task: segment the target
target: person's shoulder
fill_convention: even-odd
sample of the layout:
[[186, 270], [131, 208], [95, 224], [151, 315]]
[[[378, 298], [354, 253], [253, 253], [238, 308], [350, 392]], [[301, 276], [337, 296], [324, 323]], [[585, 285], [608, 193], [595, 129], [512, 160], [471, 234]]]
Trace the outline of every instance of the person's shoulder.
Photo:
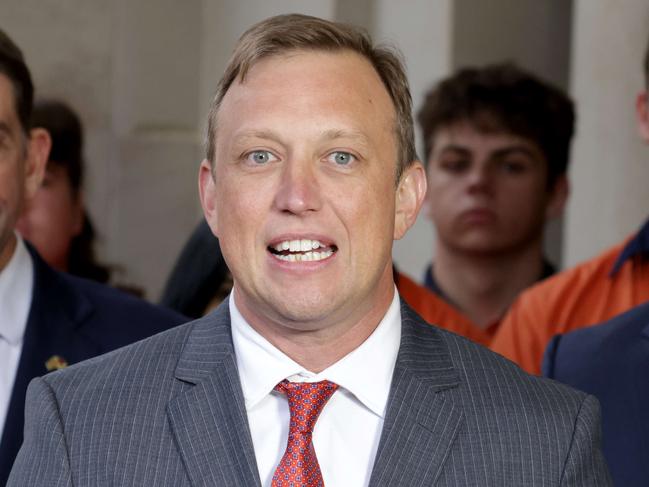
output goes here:
[[615, 262], [627, 241], [623, 241], [607, 249], [598, 255], [545, 279], [523, 291], [517, 301], [522, 302], [530, 301], [545, 302], [558, 300], [567, 293], [571, 294], [577, 292], [590, 289], [591, 285], [594, 281], [604, 282], [611, 271]]
[[557, 398], [570, 398], [575, 406], [579, 404], [585, 399], [585, 394], [554, 381], [528, 373], [522, 369], [516, 364], [503, 356], [465, 338], [444, 330], [439, 330], [449, 348], [454, 365], [461, 373], [470, 387], [488, 390], [490, 396], [502, 395], [504, 399], [513, 400], [512, 393], [516, 393], [516, 397], [522, 402], [537, 404], [539, 398], [553, 403]]
[[649, 328], [649, 301], [615, 317], [603, 323], [583, 329], [573, 331], [563, 336], [563, 340], [571, 343], [594, 346], [600, 344], [605, 344], [614, 345], [622, 341], [636, 340], [638, 335], [645, 329]]
[[102, 316], [111, 317], [127, 317], [131, 319], [156, 321], [165, 327], [187, 322], [188, 318], [168, 308], [152, 304], [142, 299], [106, 285], [72, 275], [62, 274], [62, 278], [72, 287], [85, 297], [96, 307], [101, 311]]
[[[552, 380], [527, 373], [515, 363], [483, 346], [453, 332], [428, 325], [431, 330], [442, 340], [459, 378], [459, 394], [473, 399], [478, 398], [484, 407], [491, 410], [496, 409], [514, 414], [526, 411], [532, 416], [536, 412], [541, 415], [562, 415], [566, 417], [575, 417], [588, 395]], [[470, 402], [475, 405], [475, 401]]]
[[110, 395], [112, 388], [126, 386], [133, 388], [149, 384], [155, 387], [164, 383], [166, 379], [171, 378], [179, 360], [182, 350], [192, 331], [201, 320], [197, 320], [176, 327], [104, 354], [97, 356], [44, 376], [40, 379], [54, 390], [76, 391], [75, 397], [83, 397], [99, 390]]
[[470, 338], [484, 344], [486, 340], [471, 321], [452, 306], [427, 288], [418, 284], [405, 274], [398, 272], [396, 275], [396, 282], [398, 291], [401, 298], [422, 318], [427, 322]]
[[[643, 353], [645, 341], [641, 339], [643, 334], [649, 339], [649, 301], [598, 325], [592, 326], [554, 337], [548, 346], [545, 355], [543, 369], [544, 375], [566, 381], [574, 377], [583, 377], [589, 381], [598, 379], [615, 371], [624, 364], [624, 368], [631, 368], [632, 361], [640, 358], [645, 361], [648, 355]], [[637, 348], [639, 353], [632, 352]], [[598, 371], [598, 377], [593, 376]]]

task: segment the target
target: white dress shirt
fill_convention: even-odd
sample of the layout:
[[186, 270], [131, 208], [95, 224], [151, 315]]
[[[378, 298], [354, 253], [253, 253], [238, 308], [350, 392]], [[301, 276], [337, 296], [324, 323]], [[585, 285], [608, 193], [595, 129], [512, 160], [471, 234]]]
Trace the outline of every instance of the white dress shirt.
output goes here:
[[233, 341], [260, 478], [263, 486], [270, 486], [273, 474], [287, 447], [290, 413], [286, 396], [273, 390], [276, 384], [285, 379], [295, 382], [330, 380], [340, 386], [325, 406], [314, 427], [313, 442], [325, 485], [329, 487], [351, 487], [368, 485], [382, 429], [391, 382], [401, 337], [401, 320], [399, 298], [395, 288], [393, 300], [386, 314], [376, 329], [360, 346], [337, 362], [318, 374], [308, 371], [276, 348], [249, 325], [238, 310], [232, 293], [229, 301]]
[[33, 283], [33, 262], [22, 239], [18, 237], [17, 245], [11, 258], [4, 269], [0, 270], [0, 439], [3, 431], [23, 344], [23, 340], [32, 299]]

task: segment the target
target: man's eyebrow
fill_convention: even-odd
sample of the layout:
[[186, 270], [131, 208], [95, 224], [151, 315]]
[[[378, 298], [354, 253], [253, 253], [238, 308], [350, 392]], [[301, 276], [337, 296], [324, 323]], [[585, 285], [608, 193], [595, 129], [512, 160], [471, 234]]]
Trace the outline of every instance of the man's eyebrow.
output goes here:
[[513, 145], [501, 148], [493, 152], [493, 155], [497, 157], [504, 157], [512, 154], [520, 153], [528, 157], [533, 160], [539, 160], [539, 155], [528, 147], [524, 145]]
[[359, 145], [359, 150], [368, 150], [372, 147], [372, 143], [365, 133], [359, 130], [331, 129], [322, 133], [321, 140], [326, 142], [343, 139], [343, 140], [347, 140]]
[[[525, 145], [519, 144], [513, 144], [508, 146], [497, 149], [491, 155], [495, 157], [504, 157], [514, 153], [521, 153], [534, 160], [538, 160], [539, 156], [537, 153]], [[452, 152], [459, 153], [463, 155], [469, 155], [473, 152], [471, 150], [461, 145], [449, 144], [444, 146], [439, 150], [438, 155], [441, 155], [447, 152]]]
[[441, 147], [437, 154], [441, 155], [447, 152], [459, 153], [463, 155], [469, 155], [473, 152], [471, 150], [461, 145], [452, 144], [448, 144]]
[[276, 142], [281, 143], [282, 141], [278, 134], [268, 130], [249, 130], [236, 134], [233, 138], [234, 144], [244, 142], [248, 139], [260, 139], [271, 140]]
[[331, 129], [326, 131], [322, 134], [322, 138], [328, 140], [342, 138], [358, 139], [366, 142], [368, 139], [366, 135], [362, 131], [356, 130]]
[[[369, 139], [362, 131], [356, 130], [330, 129], [325, 131], [320, 135], [320, 139], [327, 141], [338, 139], [351, 139], [365, 145], [369, 145]], [[245, 141], [248, 139], [262, 139], [271, 140], [279, 143], [283, 142], [282, 138], [275, 132], [268, 130], [248, 130], [235, 135], [233, 139], [235, 143]]]

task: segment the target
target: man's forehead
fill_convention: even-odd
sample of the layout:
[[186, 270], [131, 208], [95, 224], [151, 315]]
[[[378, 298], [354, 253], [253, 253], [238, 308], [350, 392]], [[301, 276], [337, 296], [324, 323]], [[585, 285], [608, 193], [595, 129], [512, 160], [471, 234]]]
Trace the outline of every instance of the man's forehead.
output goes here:
[[[330, 73], [326, 70], [338, 67], [353, 68], [353, 71], [347, 72], [345, 78], [339, 80], [349, 86], [349, 82], [358, 86], [371, 80], [379, 85], [388, 97], [390, 97], [378, 73], [368, 58], [350, 49], [342, 49], [333, 51], [321, 49], [295, 49], [284, 52], [271, 54], [259, 58], [249, 64], [244, 74], [237, 77], [224, 95], [225, 99], [234, 87], [243, 87], [249, 84], [250, 80], [266, 75], [271, 71], [275, 77], [277, 70], [282, 70], [292, 66], [299, 66], [298, 74], [304, 74], [304, 78], [310, 82], [325, 81]], [[286, 77], [274, 78], [271, 88], [279, 83], [291, 81]], [[339, 88], [344, 90], [345, 84], [340, 84]], [[362, 78], [358, 74], [366, 75]]]
[[[340, 116], [359, 116], [368, 110], [378, 116], [387, 116], [396, 124], [396, 110], [389, 94], [373, 65], [364, 57], [351, 50], [344, 50], [332, 52], [319, 50], [296, 50], [265, 57], [254, 64], [243, 79], [237, 79], [229, 88], [223, 98], [215, 117], [215, 127], [218, 133], [225, 112], [228, 118], [235, 116], [240, 120], [247, 115], [255, 117], [263, 116], [282, 111], [287, 105], [316, 104], [328, 99], [332, 100], [326, 105], [340, 107]], [[360, 126], [356, 134], [364, 132]], [[319, 114], [314, 111], [313, 118], [317, 118]]]

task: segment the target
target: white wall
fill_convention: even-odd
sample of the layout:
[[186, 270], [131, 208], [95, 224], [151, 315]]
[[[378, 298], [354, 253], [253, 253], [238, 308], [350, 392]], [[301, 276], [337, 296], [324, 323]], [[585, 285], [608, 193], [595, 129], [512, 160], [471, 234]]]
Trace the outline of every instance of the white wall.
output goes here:
[[[443, 0], [432, 2], [425, 0], [415, 0], [404, 2], [396, 2], [389, 0], [378, 0], [373, 31], [376, 40], [390, 41], [401, 50], [405, 58], [415, 113], [421, 104], [424, 96], [431, 84], [449, 73], [451, 68], [452, 2], [448, 0]], [[394, 249], [394, 260], [399, 269], [420, 282], [425, 267], [431, 259], [434, 235], [431, 223], [421, 213], [415, 225], [401, 241], [397, 242]], [[422, 148], [419, 131], [417, 129], [417, 147]]]
[[636, 131], [634, 115], [635, 94], [643, 88], [642, 61], [649, 34], [649, 3], [645, 0], [626, 0], [622, 2], [607, 0], [576, 0], [572, 62], [572, 90], [579, 106], [578, 133], [573, 149], [572, 171], [573, 191], [570, 201], [565, 238], [566, 262], [573, 264], [596, 254], [605, 248], [619, 241], [639, 226], [649, 215], [649, 148], [640, 141]]

